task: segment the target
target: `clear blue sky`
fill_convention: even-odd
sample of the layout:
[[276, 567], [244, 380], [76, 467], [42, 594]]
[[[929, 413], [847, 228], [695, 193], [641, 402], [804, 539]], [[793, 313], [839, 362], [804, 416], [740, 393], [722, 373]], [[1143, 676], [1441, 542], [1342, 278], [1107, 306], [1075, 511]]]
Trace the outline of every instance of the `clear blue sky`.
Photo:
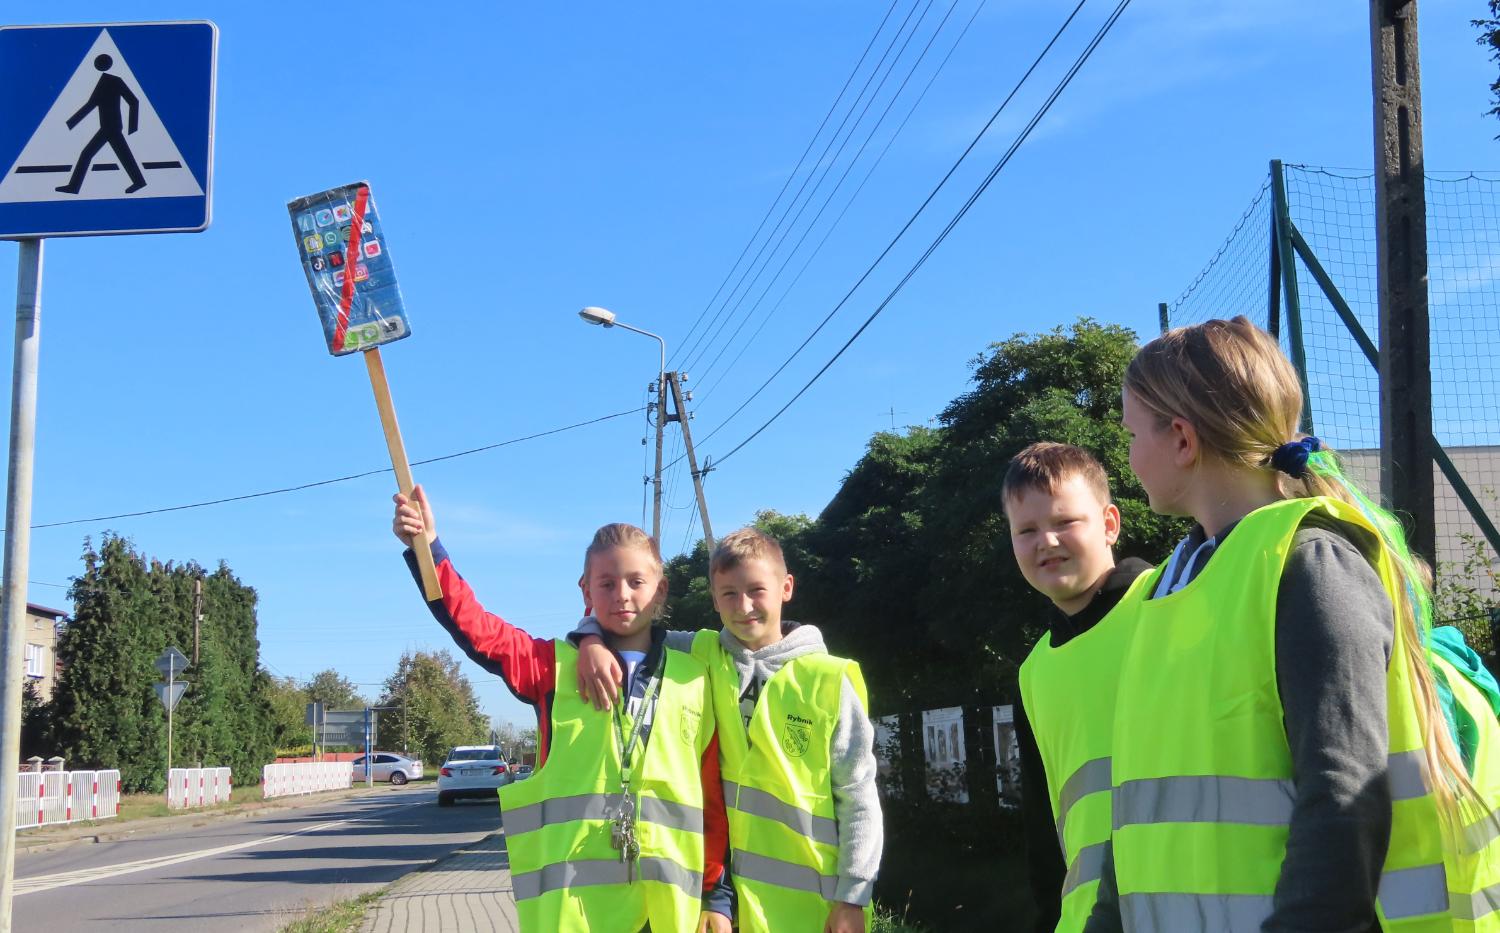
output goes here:
[[[574, 312], [592, 303], [665, 337], [675, 355], [793, 168], [887, 8], [886, 2], [469, 5], [426, 16], [412, 4], [189, 4], [142, 0], [131, 7], [139, 20], [214, 19], [220, 28], [213, 226], [203, 234], [50, 240], [46, 245], [34, 522], [47, 523], [162, 507], [288, 486], [389, 466], [363, 365], [327, 355], [286, 217], [287, 199], [362, 178], [373, 183], [415, 333], [384, 353], [410, 457], [417, 460], [528, 435], [637, 406], [656, 367], [656, 345], [631, 333], [585, 327]], [[968, 362], [992, 341], [1089, 316], [1146, 330], [1210, 257], [1263, 179], [1269, 159], [1359, 168], [1373, 161], [1367, 2], [1206, 4], [1192, 0], [1136, 0], [1053, 111], [930, 262], [851, 349], [785, 416], [708, 478], [714, 529], [730, 531], [764, 508], [817, 514], [875, 431], [931, 418], [967, 386]], [[262, 659], [271, 671], [302, 678], [332, 666], [375, 694], [404, 649], [452, 647], [422, 606], [390, 534], [389, 475], [235, 504], [34, 532], [30, 599], [61, 608], [85, 538], [112, 529], [161, 560], [224, 561], [258, 592]], [[756, 339], [753, 334], [979, 5], [961, 1], [822, 223], [716, 366], [717, 345], [690, 369], [700, 435], [716, 429], [847, 291], [971, 139], [1073, 4], [987, 2], [853, 206]], [[455, 562], [491, 608], [540, 636], [561, 635], [576, 621], [582, 549], [599, 523], [641, 520], [644, 422], [637, 416], [419, 468]], [[701, 448], [720, 458], [783, 404], [848, 338], [974, 188], [1112, 5], [1092, 0], [1060, 47], [902, 244], [782, 376]], [[1420, 8], [1427, 161], [1433, 169], [1495, 169], [1498, 122], [1483, 115], [1494, 70], [1467, 21], [1485, 12], [1482, 0], [1427, 0]], [[111, 22], [118, 4], [57, 0], [8, 7], [11, 22]], [[832, 184], [951, 1], [937, 0], [824, 189]], [[672, 554], [691, 539], [691, 489], [681, 465], [671, 473], [664, 546]], [[530, 715], [494, 678], [465, 662], [489, 713], [525, 725]], [[13, 277], [17, 247], [0, 243], [0, 267]]]

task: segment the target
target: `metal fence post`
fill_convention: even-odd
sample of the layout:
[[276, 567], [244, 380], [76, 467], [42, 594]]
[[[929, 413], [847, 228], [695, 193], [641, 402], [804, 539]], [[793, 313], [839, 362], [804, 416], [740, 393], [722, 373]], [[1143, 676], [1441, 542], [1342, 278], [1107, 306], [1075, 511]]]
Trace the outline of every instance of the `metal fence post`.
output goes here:
[[1272, 215], [1273, 233], [1277, 246], [1276, 253], [1280, 267], [1287, 323], [1289, 328], [1290, 356], [1298, 375], [1303, 393], [1303, 409], [1300, 430], [1310, 434], [1314, 430], [1311, 395], [1308, 382], [1300, 302], [1296, 271], [1296, 262], [1291, 242], [1291, 223], [1285, 185], [1284, 169], [1281, 160], [1272, 160], [1271, 167], [1273, 203]]

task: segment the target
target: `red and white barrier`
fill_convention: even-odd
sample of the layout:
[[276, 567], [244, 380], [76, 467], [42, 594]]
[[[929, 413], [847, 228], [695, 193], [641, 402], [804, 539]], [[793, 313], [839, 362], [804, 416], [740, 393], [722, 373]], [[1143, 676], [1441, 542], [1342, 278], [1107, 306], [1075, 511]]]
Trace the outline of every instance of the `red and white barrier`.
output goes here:
[[170, 809], [180, 809], [215, 805], [229, 800], [231, 788], [230, 768], [202, 768], [182, 769], [169, 770], [167, 789], [167, 804]]
[[353, 767], [351, 762], [302, 763], [265, 765], [263, 769], [263, 793], [265, 798], [314, 793], [351, 787], [353, 782]]
[[120, 774], [118, 770], [100, 771], [50, 772], [22, 772], [17, 775], [16, 821], [18, 829], [88, 820], [118, 817], [120, 796]]

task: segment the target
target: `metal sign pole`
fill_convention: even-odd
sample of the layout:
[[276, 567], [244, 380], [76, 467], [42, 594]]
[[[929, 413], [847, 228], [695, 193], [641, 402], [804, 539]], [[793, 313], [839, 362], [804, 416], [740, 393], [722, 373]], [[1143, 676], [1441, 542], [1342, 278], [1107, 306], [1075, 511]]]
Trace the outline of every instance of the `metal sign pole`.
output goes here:
[[172, 761], [173, 718], [175, 671], [175, 661], [169, 665], [167, 700], [168, 723], [167, 750], [167, 780], [170, 781], [170, 773]]
[[39, 238], [19, 241], [19, 253], [9, 461], [4, 549], [3, 590], [4, 635], [0, 643], [0, 672], [3, 676], [3, 704], [0, 708], [0, 933], [10, 933], [15, 850], [17, 772], [20, 748], [20, 720], [22, 685], [33, 475], [43, 241]]
[[367, 707], [364, 711], [364, 767], [365, 779], [367, 787], [373, 786], [372, 773], [372, 745], [371, 736], [372, 710]]

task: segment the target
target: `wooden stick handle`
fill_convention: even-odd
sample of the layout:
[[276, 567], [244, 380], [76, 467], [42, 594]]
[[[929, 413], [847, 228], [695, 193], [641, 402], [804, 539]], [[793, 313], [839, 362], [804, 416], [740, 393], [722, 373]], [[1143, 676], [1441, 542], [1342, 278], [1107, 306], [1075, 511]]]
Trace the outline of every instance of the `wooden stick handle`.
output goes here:
[[[376, 347], [363, 352], [399, 490], [404, 495], [411, 497], [414, 483], [398, 424], [379, 349]], [[441, 599], [443, 595], [432, 556], [428, 532], [424, 530], [423, 534], [413, 541], [413, 549], [420, 570], [425, 598], [430, 602]]]

